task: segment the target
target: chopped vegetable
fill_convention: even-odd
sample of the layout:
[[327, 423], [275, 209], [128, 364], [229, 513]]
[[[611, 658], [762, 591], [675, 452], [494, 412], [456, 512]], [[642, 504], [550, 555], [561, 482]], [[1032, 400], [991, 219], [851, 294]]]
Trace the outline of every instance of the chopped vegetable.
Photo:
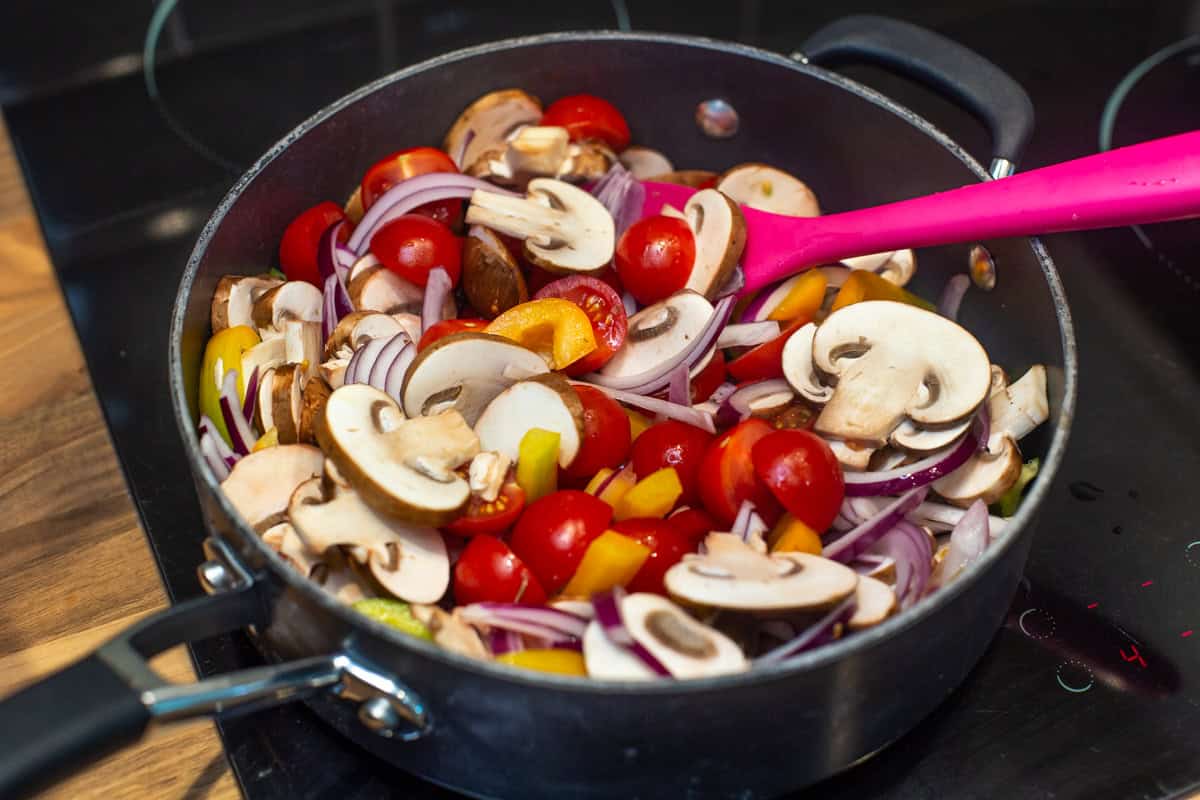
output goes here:
[[513, 340], [542, 356], [552, 370], [562, 369], [592, 352], [596, 347], [596, 340], [589, 317], [580, 307], [570, 301], [558, 298], [544, 298], [526, 302], [511, 308], [498, 316], [487, 327], [486, 332]]
[[199, 403], [201, 413], [213, 421], [217, 431], [227, 443], [231, 443], [231, 438], [220, 407], [220, 395], [225, 376], [230, 371], [237, 371], [238, 410], [241, 410], [241, 400], [244, 396], [245, 384], [241, 366], [242, 355], [260, 342], [260, 338], [253, 328], [245, 325], [238, 325], [221, 331], [213, 336], [206, 346], [200, 372]]
[[683, 487], [676, 472], [673, 467], [665, 467], [654, 472], [642, 479], [621, 497], [614, 508], [614, 516], [618, 521], [638, 517], [662, 518], [673, 508], [683, 492]]
[[583, 655], [576, 651], [561, 649], [530, 649], [502, 654], [496, 657], [497, 662], [511, 666], [547, 673], [580, 676], [588, 676]]
[[525, 433], [520, 442], [516, 471], [516, 479], [518, 484], [525, 493], [527, 502], [533, 502], [553, 492], [557, 487], [558, 457], [560, 442], [560, 434], [533, 427]]
[[651, 554], [651, 548], [623, 534], [609, 529], [592, 541], [575, 573], [561, 593], [567, 597], [589, 598], [593, 595], [628, 585]]
[[787, 513], [778, 522], [768, 538], [770, 552], [799, 552], [820, 555], [822, 551], [822, 543], [819, 534], [799, 519]]
[[994, 513], [1002, 517], [1010, 517], [1015, 514], [1020, 503], [1025, 489], [1028, 485], [1038, 474], [1040, 463], [1039, 458], [1033, 458], [1022, 465], [1017, 481], [1013, 484], [997, 502], [994, 507]]
[[353, 606], [355, 610], [373, 619], [396, 628], [412, 636], [432, 641], [433, 636], [428, 627], [414, 616], [410, 604], [401, 601], [388, 598], [370, 598], [355, 602]]
[[935, 311], [935, 305], [911, 293], [873, 272], [866, 270], [853, 270], [843, 284], [834, 300], [831, 311], [836, 311], [847, 306], [864, 301], [883, 300], [905, 303], [930, 311]]

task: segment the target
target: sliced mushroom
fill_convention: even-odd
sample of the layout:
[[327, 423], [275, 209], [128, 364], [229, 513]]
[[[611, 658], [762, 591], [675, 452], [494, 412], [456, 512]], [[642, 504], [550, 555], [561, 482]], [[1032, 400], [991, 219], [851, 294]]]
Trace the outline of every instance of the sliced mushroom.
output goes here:
[[469, 657], [481, 660], [490, 660], [490, 653], [477, 632], [473, 627], [461, 619], [457, 613], [449, 613], [434, 605], [415, 604], [410, 607], [414, 617], [428, 628], [435, 643], [444, 649]]
[[879, 447], [906, 418], [925, 427], [949, 426], [971, 415], [987, 396], [991, 381], [988, 356], [975, 337], [955, 323], [935, 313], [907, 304], [888, 301], [868, 301], [846, 306], [831, 314], [818, 328], [813, 339], [812, 362], [817, 369], [836, 378], [836, 388], [814, 425], [818, 432]]
[[617, 644], [610, 639], [599, 622], [591, 621], [585, 630], [582, 642], [582, 646], [585, 664], [589, 677], [600, 680], [631, 681], [653, 680], [658, 676], [646, 663], [628, 648]]
[[253, 306], [252, 317], [255, 326], [260, 330], [273, 331], [282, 331], [285, 321], [296, 320], [320, 323], [321, 319], [323, 298], [321, 291], [307, 281], [289, 281], [268, 290], [260, 296]]
[[452, 408], [462, 414], [469, 425], [474, 425], [486, 406], [499, 394], [518, 380], [509, 376], [518, 372], [525, 376], [542, 374], [548, 371], [546, 363], [538, 354], [508, 339], [480, 332], [464, 332], [444, 337], [420, 352], [408, 368], [401, 393], [404, 409], [408, 415], [414, 417]]
[[950, 503], [962, 507], [968, 506], [976, 500], [981, 499], [989, 505], [997, 501], [1018, 479], [1022, 464], [1021, 455], [1015, 441], [1005, 434], [999, 442], [999, 455], [977, 453], [955, 471], [933, 483], [934, 490]]
[[560, 467], [566, 468], [578, 453], [583, 431], [583, 408], [578, 396], [567, 380], [557, 373], [549, 373], [515, 383], [496, 396], [480, 416], [474, 427], [482, 449], [501, 453], [512, 461], [517, 461], [521, 439], [530, 429], [537, 428], [558, 433], [560, 437], [558, 459]]
[[388, 314], [420, 311], [423, 299], [423, 292], [421, 288], [405, 280], [382, 266], [374, 266], [363, 270], [351, 280], [347, 288], [350, 300], [355, 309], [361, 311], [376, 311]]
[[862, 471], [868, 469], [871, 460], [876, 449], [856, 443], [833, 439], [826, 440], [839, 463], [847, 470]]
[[894, 251], [888, 251], [843, 259], [841, 263], [850, 270], [864, 270], [874, 272], [897, 286], [904, 286], [910, 281], [916, 270], [915, 252], [909, 249]]
[[324, 457], [318, 448], [305, 445], [280, 445], [253, 452], [239, 460], [221, 486], [228, 500], [256, 531], [264, 531], [281, 521], [287, 509], [289, 498], [300, 483], [321, 474]]
[[483, 451], [476, 455], [470, 464], [468, 471], [468, 481], [472, 494], [489, 503], [494, 502], [497, 498], [512, 464], [512, 459], [505, 454], [494, 451]]
[[287, 350], [285, 337], [275, 336], [263, 340], [258, 344], [243, 352], [241, 360], [241, 369], [247, 381], [257, 367], [258, 368], [260, 385], [267, 371], [287, 362]]
[[714, 313], [713, 305], [703, 296], [695, 292], [684, 290], [641, 310], [629, 317], [626, 342], [600, 371], [606, 377], [616, 378], [638, 375], [652, 369], [677, 355], [692, 344], [694, 340], [710, 322]]
[[372, 268], [382, 266], [382, 264], [375, 255], [368, 253], [356, 259], [346, 274], [345, 279], [347, 286], [357, 277]]
[[665, 584], [672, 596], [697, 605], [753, 612], [815, 611], [831, 608], [852, 594], [856, 588], [858, 576], [853, 570], [837, 562], [810, 554], [795, 552], [762, 553], [746, 544], [739, 536], [727, 533], [709, 533], [705, 540], [706, 554], [688, 554], [665, 573]]
[[500, 237], [494, 231], [479, 225], [472, 225], [464, 242], [462, 261], [462, 285], [468, 301], [479, 314], [488, 319], [493, 319], [501, 313], [529, 299], [529, 292], [520, 266]]
[[[271, 408], [269, 418], [272, 426], [276, 428], [280, 444], [292, 444], [300, 441], [300, 430], [303, 402], [304, 372], [298, 364], [286, 364], [274, 369], [271, 374], [270, 403]], [[265, 412], [262, 416], [264, 426], [269, 420]]]
[[271, 367], [260, 373], [254, 415], [254, 421], [260, 431], [265, 432], [274, 427], [273, 412], [274, 378], [274, 368]]
[[306, 377], [314, 376], [321, 361], [322, 349], [321, 323], [298, 320], [287, 320], [283, 325], [286, 362], [300, 365]]
[[408, 420], [389, 395], [365, 384], [352, 384], [333, 392], [316, 424], [317, 439], [330, 460], [370, 506], [385, 514], [419, 524], [438, 525], [451, 521], [469, 498], [469, 485], [454, 469], [470, 461], [479, 451], [478, 439], [456, 411]]
[[889, 585], [875, 578], [860, 574], [856, 590], [856, 607], [846, 626], [851, 630], [861, 630], [879, 624], [895, 612], [898, 606], [895, 593]]
[[252, 309], [256, 301], [266, 292], [280, 285], [282, 281], [276, 279], [251, 276], [226, 275], [219, 279], [213, 295], [210, 314], [210, 321], [213, 334], [230, 327], [242, 325], [254, 326]]
[[740, 647], [724, 634], [699, 622], [670, 600], [659, 595], [647, 593], [635, 593], [624, 597], [620, 604], [621, 618], [631, 637], [648, 650], [674, 677], [683, 679], [708, 677], [743, 672], [749, 669], [750, 663]]
[[372, 338], [390, 338], [405, 329], [394, 316], [376, 311], [365, 310], [351, 312], [340, 320], [325, 343], [323, 352], [325, 360], [334, 358], [343, 347], [348, 347], [352, 353]]
[[718, 173], [705, 170], [677, 170], [651, 176], [643, 179], [652, 182], [667, 183], [681, 185], [699, 189], [703, 186], [712, 186], [718, 178]]
[[948, 446], [965, 434], [972, 424], [973, 418], [969, 418], [959, 423], [941, 428], [928, 428], [918, 425], [910, 420], [905, 420], [892, 432], [889, 441], [895, 447], [914, 453], [930, 453]]
[[821, 215], [820, 207], [815, 195], [807, 185], [790, 174], [776, 168], [760, 163], [749, 163], [730, 168], [720, 178], [715, 188], [742, 205], [776, 214], [798, 217], [815, 217]]
[[316, 439], [315, 427], [317, 418], [324, 413], [324, 409], [333, 390], [325, 380], [318, 376], [312, 376], [305, 385], [302, 394], [301, 409], [297, 431], [300, 442], [316, 444]]
[[343, 553], [342, 548], [333, 548], [324, 554], [322, 563], [317, 566], [310, 578], [341, 603], [351, 605], [361, 600], [378, 596], [374, 580], [367, 574], [363, 574], [365, 569]]
[[442, 536], [435, 528], [408, 524], [376, 512], [354, 490], [337, 487], [331, 497], [324, 494], [322, 478], [313, 478], [301, 484], [292, 495], [288, 507], [289, 520], [310, 551], [321, 553], [338, 546], [350, 546], [353, 557], [367, 565], [375, 579], [392, 595], [411, 603], [432, 603], [440, 599], [449, 585], [450, 564]]
[[[392, 318], [398, 322], [403, 332], [407, 334], [411, 342], [419, 342], [422, 334], [422, 322], [420, 316], [415, 313], [391, 313]], [[443, 319], [457, 318], [457, 307], [452, 294], [447, 297], [447, 308], [443, 309]]]
[[1039, 364], [1033, 366], [1016, 382], [1000, 391], [994, 392], [988, 399], [991, 436], [989, 437], [988, 450], [993, 453], [1001, 452], [1002, 448], [999, 438], [1005, 435], [1017, 442], [1049, 418], [1049, 409], [1045, 367]]
[[306, 577], [310, 577], [313, 573], [323, 562], [320, 555], [308, 549], [293, 527], [289, 522], [280, 522], [262, 533], [263, 542], [274, 550], [298, 571]]
[[829, 401], [833, 395], [834, 388], [825, 384], [815, 368], [812, 357], [813, 341], [818, 325], [810, 322], [798, 329], [787, 341], [782, 352], [782, 364], [784, 376], [790, 385], [804, 398], [814, 403], [823, 404]]
[[482, 225], [525, 240], [525, 256], [535, 265], [554, 272], [598, 272], [607, 267], [613, 256], [615, 244], [615, 229], [612, 217], [602, 204], [586, 191], [559, 180], [539, 178], [529, 182], [526, 198], [517, 198], [481, 190], [473, 192], [466, 218], [467, 224]]
[[520, 129], [507, 141], [504, 153], [504, 161], [509, 175], [556, 176], [567, 157], [570, 140], [568, 129], [559, 126], [530, 125]]
[[727, 282], [743, 252], [746, 240], [746, 227], [742, 212], [734, 201], [714, 188], [698, 191], [689, 198], [684, 210], [687, 222], [695, 237], [695, 256], [692, 269], [685, 287], [712, 299]]
[[657, 176], [673, 172], [674, 167], [667, 157], [658, 151], [649, 148], [638, 146], [631, 146], [622, 151], [619, 157], [620, 162], [630, 171], [634, 178], [641, 180], [650, 180]]
[[604, 144], [594, 141], [585, 141], [571, 144], [568, 148], [567, 158], [562, 162], [555, 176], [562, 180], [576, 183], [597, 181], [606, 174], [617, 160], [616, 155]]
[[475, 163], [477, 159], [487, 151], [501, 149], [509, 136], [523, 126], [538, 124], [542, 115], [542, 106], [536, 98], [519, 89], [508, 89], [491, 92], [477, 99], [461, 113], [447, 134], [443, 143], [443, 150], [454, 158], [460, 169]]

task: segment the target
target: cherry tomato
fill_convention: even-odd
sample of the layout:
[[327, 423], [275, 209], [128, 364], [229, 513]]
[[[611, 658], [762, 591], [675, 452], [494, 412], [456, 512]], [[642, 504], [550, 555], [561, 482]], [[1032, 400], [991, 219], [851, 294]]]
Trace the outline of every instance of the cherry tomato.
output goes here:
[[430, 271], [437, 267], [446, 268], [453, 286], [458, 284], [461, 270], [462, 241], [452, 233], [447, 226], [428, 217], [412, 214], [407, 214], [399, 217], [380, 228], [371, 239], [370, 250], [384, 266], [409, 281], [421, 287], [426, 285]]
[[677, 531], [691, 542], [696, 543], [702, 541], [707, 534], [720, 528], [712, 516], [700, 508], [693, 508], [689, 507], [680, 510], [668, 516], [666, 521]]
[[787, 341], [794, 332], [811, 320], [802, 317], [792, 322], [775, 338], [757, 346], [727, 364], [727, 369], [737, 382], [755, 381], [783, 376], [782, 353]]
[[667, 297], [685, 286], [690, 275], [695, 257], [695, 237], [685, 221], [676, 218], [658, 215], [644, 218], [627, 229], [618, 242], [615, 253], [615, 266], [623, 284], [640, 304], [648, 305]]
[[[321, 236], [332, 224], [346, 219], [343, 210], [333, 202], [326, 201], [306, 210], [296, 217], [286, 228], [280, 243], [279, 260], [282, 269], [289, 280], [303, 280], [321, 288], [323, 284], [317, 262], [317, 251]], [[343, 227], [340, 239], [344, 244], [350, 232], [348, 225]]]
[[473, 494], [462, 516], [444, 527], [447, 532], [464, 537], [471, 537], [483, 534], [497, 534], [505, 531], [513, 525], [519, 517], [525, 505], [525, 491], [510, 477], [501, 487], [499, 494], [494, 501], [488, 502]]
[[488, 320], [471, 318], [458, 318], [438, 322], [431, 326], [421, 337], [418, 343], [418, 351], [422, 350], [431, 344], [449, 335], [465, 331], [482, 331], [490, 324]]
[[574, 387], [583, 407], [583, 431], [579, 452], [564, 472], [571, 478], [588, 479], [601, 469], [607, 467], [616, 468], [623, 464], [630, 452], [631, 440], [628, 419], [621, 407], [603, 392], [589, 386], [578, 385]]
[[[433, 147], [415, 147], [395, 152], [377, 162], [366, 172], [361, 185], [361, 196], [364, 210], [369, 209], [379, 197], [389, 189], [409, 178], [435, 172], [458, 173], [457, 167], [447, 154]], [[457, 226], [462, 217], [463, 202], [460, 198], [428, 203], [416, 208], [412, 213], [430, 217], [450, 227]]]
[[681, 560], [684, 555], [695, 550], [694, 543], [667, 521], [653, 518], [632, 518], [614, 524], [613, 529], [636, 540], [650, 549], [651, 553], [626, 588], [631, 592], [649, 592], [666, 595], [663, 577], [666, 571]]
[[504, 542], [487, 534], [473, 537], [461, 554], [454, 568], [454, 593], [456, 602], [463, 605], [478, 602], [519, 602], [538, 605], [546, 602], [546, 594], [535, 576]]
[[585, 276], [571, 276], [551, 282], [536, 292], [535, 299], [550, 298], [561, 298], [573, 302], [586, 313], [592, 325], [596, 346], [592, 352], [568, 366], [564, 371], [569, 375], [576, 376], [583, 375], [597, 370], [609, 361], [624, 342], [627, 332], [627, 316], [619, 295], [606, 283], [596, 278]]
[[693, 404], [705, 402], [724, 381], [726, 376], [726, 365], [722, 353], [718, 350], [713, 356], [709, 362], [700, 372], [691, 379], [691, 399]]
[[679, 502], [685, 505], [695, 505], [699, 500], [699, 472], [704, 456], [714, 439], [713, 435], [697, 427], [675, 420], [668, 420], [649, 426], [633, 443], [631, 461], [639, 480], [664, 467], [674, 467], [684, 490]]
[[751, 455], [755, 472], [783, 506], [795, 517], [819, 533], [828, 529], [836, 516], [844, 498], [844, 480], [840, 465], [828, 444], [818, 436], [808, 431], [795, 429], [777, 431], [758, 440], [752, 447]]
[[752, 500], [758, 513], [768, 525], [773, 525], [780, 515], [780, 508], [773, 495], [757, 478], [751, 458], [752, 447], [761, 439], [774, 432], [774, 428], [762, 419], [752, 418], [743, 421], [714, 440], [706, 451], [700, 466], [698, 484], [700, 497], [706, 509], [726, 530], [733, 522], [743, 501]]
[[546, 108], [540, 124], [544, 126], [560, 126], [567, 129], [572, 141], [595, 139], [601, 140], [618, 153], [629, 145], [631, 137], [627, 122], [618, 109], [604, 99], [589, 94], [580, 94], [561, 98]]
[[511, 539], [512, 550], [524, 561], [545, 589], [554, 594], [561, 590], [577, 568], [589, 544], [607, 528], [613, 511], [608, 504], [585, 492], [567, 489], [554, 492], [529, 504], [515, 526]]

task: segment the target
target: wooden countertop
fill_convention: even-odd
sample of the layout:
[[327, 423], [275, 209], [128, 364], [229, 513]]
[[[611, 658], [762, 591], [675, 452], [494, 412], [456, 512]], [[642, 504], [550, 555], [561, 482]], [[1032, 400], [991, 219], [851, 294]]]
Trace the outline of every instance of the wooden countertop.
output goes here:
[[[162, 583], [121, 473], [83, 358], [5, 130], [0, 122], [0, 317], [0, 370], [10, 377], [0, 395], [0, 576], [0, 697], [74, 660], [141, 617], [167, 605]], [[241, 796], [211, 722], [203, 721], [153, 730], [139, 745], [114, 755], [44, 793], [46, 798], [235, 798]], [[195, 678], [185, 649], [179, 647], [155, 659], [154, 666], [169, 680], [186, 681]]]

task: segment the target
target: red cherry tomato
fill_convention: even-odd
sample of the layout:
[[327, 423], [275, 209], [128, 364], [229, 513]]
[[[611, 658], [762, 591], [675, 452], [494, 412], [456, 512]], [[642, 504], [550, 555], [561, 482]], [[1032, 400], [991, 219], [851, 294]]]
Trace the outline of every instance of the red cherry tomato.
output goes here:
[[576, 392], [583, 406], [583, 432], [579, 451], [565, 471], [570, 478], [588, 479], [601, 469], [607, 467], [615, 468], [623, 464], [629, 454], [631, 445], [630, 428], [627, 416], [619, 405], [600, 390], [587, 386], [575, 386]]
[[462, 516], [445, 526], [444, 531], [463, 537], [471, 537], [484, 534], [499, 534], [509, 529], [519, 517], [525, 505], [525, 492], [515, 481], [510, 479], [503, 484], [495, 501], [488, 502], [473, 494]]
[[724, 358], [721, 352], [717, 351], [706, 366], [696, 375], [691, 380], [691, 399], [693, 404], [707, 401], [716, 389], [724, 382], [726, 375], [726, 366]]
[[421, 287], [426, 285], [430, 271], [437, 267], [445, 268], [451, 279], [452, 285], [457, 286], [461, 272], [462, 241], [452, 233], [447, 226], [428, 217], [414, 214], [408, 214], [399, 217], [380, 228], [371, 239], [370, 250], [384, 266], [409, 281]]
[[679, 502], [686, 505], [693, 505], [699, 501], [699, 471], [706, 452], [714, 439], [713, 435], [697, 427], [674, 420], [667, 420], [650, 426], [633, 442], [631, 461], [639, 480], [663, 467], [674, 467], [684, 490]]
[[648, 305], [667, 297], [685, 286], [692, 270], [695, 257], [695, 237], [685, 221], [676, 218], [659, 215], [647, 217], [635, 223], [621, 236], [615, 251], [615, 266], [623, 284], [640, 304]]
[[601, 140], [618, 153], [629, 145], [631, 137], [627, 122], [618, 109], [604, 99], [589, 94], [580, 94], [561, 98], [546, 108], [540, 124], [544, 126], [560, 126], [567, 129], [572, 141], [595, 139]]
[[755, 381], [783, 376], [782, 353], [787, 341], [794, 332], [811, 320], [802, 317], [792, 322], [775, 338], [757, 346], [727, 364], [727, 369], [737, 382]]
[[606, 529], [612, 515], [612, 509], [608, 504], [585, 492], [571, 489], [556, 491], [529, 504], [515, 526], [511, 539], [512, 550], [525, 562], [544, 588], [552, 594], [557, 594], [574, 573], [590, 543]]
[[666, 521], [677, 531], [691, 542], [698, 543], [709, 533], [720, 528], [711, 515], [700, 508], [692, 508], [688, 507], [680, 510], [670, 515]]
[[756, 474], [790, 513], [818, 533], [826, 530], [835, 519], [844, 497], [844, 480], [842, 470], [832, 450], [824, 440], [809, 431], [793, 429], [774, 432], [760, 439], [753, 445], [751, 456]]
[[568, 375], [577, 376], [596, 371], [611, 359], [624, 342], [627, 332], [627, 316], [620, 297], [612, 287], [599, 279], [586, 276], [570, 276], [550, 282], [535, 293], [535, 299], [550, 298], [561, 298], [573, 302], [586, 313], [591, 323], [597, 346], [592, 352], [570, 365], [564, 370]]
[[[369, 209], [387, 190], [409, 178], [435, 172], [458, 173], [457, 167], [447, 154], [433, 147], [413, 147], [393, 153], [377, 162], [366, 172], [361, 185], [361, 196], [364, 210]], [[456, 227], [462, 219], [463, 202], [460, 198], [428, 203], [416, 208], [412, 213], [430, 217], [450, 227]]]
[[[289, 280], [302, 280], [313, 284], [320, 289], [323, 285], [317, 262], [317, 250], [321, 236], [332, 224], [345, 219], [344, 211], [333, 202], [325, 201], [301, 213], [286, 228], [280, 243], [279, 260], [282, 270]], [[348, 225], [343, 227], [342, 234], [339, 238], [344, 243], [348, 238], [350, 231]]]
[[694, 543], [667, 521], [653, 518], [631, 518], [615, 524], [613, 529], [636, 540], [650, 549], [651, 553], [626, 588], [631, 592], [649, 592], [666, 595], [663, 577], [666, 571], [681, 560], [684, 555], [695, 550]]
[[774, 432], [774, 428], [762, 419], [752, 418], [743, 421], [715, 439], [705, 452], [699, 471], [698, 486], [701, 500], [706, 508], [726, 530], [733, 522], [743, 501], [752, 500], [758, 513], [768, 525], [773, 525], [780, 515], [780, 508], [773, 495], [757, 478], [751, 458], [752, 447], [761, 439]]
[[431, 344], [449, 335], [465, 331], [482, 331], [490, 324], [488, 320], [469, 318], [460, 318], [456, 319], [444, 320], [433, 325], [422, 335], [418, 343], [418, 351], [422, 350]]
[[461, 605], [479, 602], [520, 602], [530, 604], [541, 604], [546, 602], [546, 595], [538, 580], [505, 543], [490, 535], [479, 535], [471, 539], [455, 564], [453, 588], [456, 602]]

